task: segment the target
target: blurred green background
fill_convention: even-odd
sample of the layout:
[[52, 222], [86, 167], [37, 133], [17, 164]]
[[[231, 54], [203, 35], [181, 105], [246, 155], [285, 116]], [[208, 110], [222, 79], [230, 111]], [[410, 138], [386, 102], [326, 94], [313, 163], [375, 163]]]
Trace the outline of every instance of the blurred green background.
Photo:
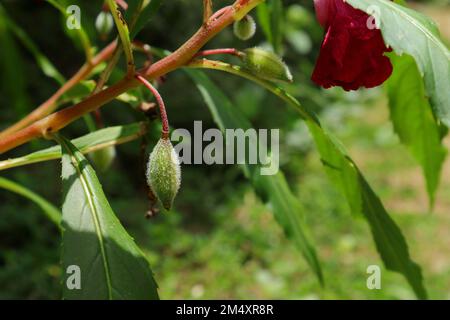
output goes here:
[[[173, 212], [146, 219], [147, 201], [138, 141], [119, 146], [113, 166], [105, 173], [97, 172], [112, 206], [126, 228], [149, 257], [163, 299], [242, 299], [396, 299], [415, 298], [402, 276], [382, 270], [382, 290], [368, 290], [366, 268], [372, 264], [381, 265], [366, 223], [358, 217], [353, 217], [343, 199], [329, 183], [307, 131], [295, 112], [271, 95], [252, 84], [232, 76], [208, 72], [211, 77], [248, 117], [256, 128], [281, 128], [281, 165], [295, 193], [307, 209], [306, 222], [310, 227], [324, 269], [326, 285], [322, 289], [299, 252], [286, 238], [267, 207], [258, 200], [239, 169], [233, 166], [182, 166], [183, 182]], [[309, 81], [323, 33], [315, 20], [311, 1], [285, 1], [282, 54], [294, 74], [295, 84], [286, 88], [306, 105], [320, 112], [321, 119], [343, 142], [382, 199], [407, 238], [412, 256], [423, 268], [425, 282], [431, 298], [450, 299], [450, 161], [446, 162], [434, 212], [428, 212], [426, 192], [420, 169], [392, 131], [383, 88], [347, 93], [339, 89], [323, 91]], [[0, 299], [60, 299], [59, 233], [34, 204], [14, 194], [0, 190]], [[54, 80], [45, 77], [32, 56], [7, 28], [0, 28], [0, 129], [22, 117], [54, 92], [58, 87]], [[64, 21], [55, 9], [43, 1], [0, 0], [9, 17], [23, 29], [64, 76], [69, 78], [84, 61], [83, 52], [64, 31]], [[201, 0], [166, 1], [155, 18], [138, 37], [140, 41], [173, 51], [197, 29], [201, 22]], [[193, 128], [193, 120], [202, 120], [204, 129], [215, 125], [195, 86], [183, 72], [170, 73], [161, 89], [173, 128]], [[61, 199], [60, 162], [54, 161], [0, 172], [2, 176], [28, 187], [59, 206]], [[450, 39], [450, 2], [441, 0], [412, 3], [415, 7], [433, 17], [439, 24], [445, 38]], [[94, 44], [100, 49], [114, 37], [101, 41], [95, 30], [94, 22], [103, 1], [80, 1], [83, 24]], [[115, 101], [101, 108], [107, 126], [134, 122], [140, 116], [125, 104]], [[208, 44], [208, 48], [233, 47], [240, 49], [257, 45], [268, 46], [259, 27], [256, 37], [247, 42], [238, 41], [229, 28]], [[16, 149], [1, 158], [17, 156], [48, 146], [50, 142], [39, 140]], [[88, 132], [85, 124], [81, 119], [62, 131], [67, 137], [75, 138]], [[156, 127], [149, 135], [152, 147], [159, 131]], [[123, 66], [112, 75], [112, 82], [123, 74]], [[232, 1], [214, 1], [216, 8]]]

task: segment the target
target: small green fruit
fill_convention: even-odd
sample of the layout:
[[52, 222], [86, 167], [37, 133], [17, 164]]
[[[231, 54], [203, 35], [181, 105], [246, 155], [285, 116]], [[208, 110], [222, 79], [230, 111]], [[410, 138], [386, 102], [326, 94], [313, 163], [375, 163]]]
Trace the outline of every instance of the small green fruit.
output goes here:
[[110, 146], [105, 148], [97, 150], [89, 154], [89, 156], [96, 168], [102, 172], [106, 172], [108, 170], [116, 156], [116, 151], [114, 146]]
[[242, 58], [244, 63], [245, 67], [254, 74], [261, 78], [272, 81], [277, 81], [292, 82], [292, 75], [289, 69], [285, 63], [275, 53], [259, 48], [251, 48], [245, 50]]
[[160, 201], [165, 209], [168, 210], [172, 207], [173, 201], [177, 193], [180, 186], [181, 178], [179, 159], [169, 139], [161, 138], [154, 148], [149, 158], [147, 170], [147, 182], [150, 188]]
[[256, 29], [256, 25], [254, 20], [250, 15], [246, 15], [245, 17], [240, 20], [234, 22], [233, 29], [235, 36], [240, 39], [245, 41], [253, 37], [255, 33]]
[[107, 36], [111, 31], [114, 25], [114, 21], [112, 15], [108, 12], [101, 11], [98, 15], [95, 22], [96, 29], [102, 38], [106, 38]]

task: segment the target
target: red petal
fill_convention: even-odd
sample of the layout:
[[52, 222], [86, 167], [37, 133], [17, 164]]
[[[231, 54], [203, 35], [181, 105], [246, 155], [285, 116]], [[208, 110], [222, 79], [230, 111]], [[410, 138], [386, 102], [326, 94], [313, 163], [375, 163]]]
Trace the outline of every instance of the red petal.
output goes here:
[[312, 77], [313, 81], [325, 88], [340, 86], [347, 90], [356, 90], [361, 87], [371, 88], [381, 84], [392, 74], [392, 65], [384, 53], [389, 51], [384, 42], [380, 30], [367, 28], [368, 15], [362, 11], [353, 8], [342, 0], [315, 0], [316, 8], [330, 12], [330, 6], [333, 5], [334, 15], [325, 16], [323, 11], [317, 12], [318, 18], [327, 23], [327, 30]]
[[320, 24], [325, 28], [327, 28], [329, 20], [334, 14], [335, 9], [334, 2], [333, 0], [314, 0], [314, 4], [317, 18]]

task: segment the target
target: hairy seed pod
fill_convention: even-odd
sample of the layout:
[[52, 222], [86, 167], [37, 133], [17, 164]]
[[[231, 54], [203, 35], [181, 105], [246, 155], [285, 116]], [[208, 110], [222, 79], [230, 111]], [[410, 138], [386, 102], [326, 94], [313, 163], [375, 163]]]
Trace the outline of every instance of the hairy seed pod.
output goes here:
[[233, 26], [233, 30], [236, 37], [244, 41], [249, 39], [253, 37], [255, 33], [256, 29], [256, 24], [254, 20], [251, 15], [247, 15], [242, 19], [234, 22]]
[[180, 186], [181, 178], [179, 159], [169, 139], [161, 138], [154, 148], [149, 158], [147, 170], [147, 182], [150, 188], [160, 201], [165, 209], [168, 210], [172, 207], [173, 201], [177, 193]]
[[254, 74], [264, 79], [272, 81], [277, 81], [292, 82], [292, 75], [289, 69], [285, 63], [275, 53], [259, 48], [251, 48], [245, 50], [242, 58], [244, 63], [245, 67]]
[[96, 168], [102, 172], [106, 172], [109, 168], [114, 160], [116, 155], [116, 151], [114, 146], [108, 146], [108, 147], [101, 149], [95, 151], [89, 154], [89, 156]]
[[111, 31], [114, 25], [114, 21], [112, 15], [108, 12], [101, 11], [98, 15], [95, 22], [95, 26], [97, 31], [100, 35], [101, 38], [106, 38], [107, 36]]

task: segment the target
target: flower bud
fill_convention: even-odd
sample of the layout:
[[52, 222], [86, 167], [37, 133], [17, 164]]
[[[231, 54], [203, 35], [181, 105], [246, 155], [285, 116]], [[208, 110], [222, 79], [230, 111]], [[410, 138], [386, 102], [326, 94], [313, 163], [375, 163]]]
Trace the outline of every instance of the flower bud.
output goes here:
[[244, 50], [243, 58], [244, 66], [250, 71], [259, 77], [267, 80], [274, 81], [279, 81], [292, 82], [292, 75], [289, 69], [285, 63], [275, 53], [259, 48], [252, 48]]
[[95, 22], [96, 29], [98, 33], [99, 33], [101, 38], [106, 38], [112, 29], [114, 25], [114, 21], [112, 16], [109, 12], [101, 11], [98, 15]]
[[297, 4], [296, 4], [289, 6], [286, 16], [289, 23], [294, 25], [296, 29], [303, 28], [304, 28], [313, 23], [313, 17], [309, 11], [302, 6]]
[[112, 163], [116, 155], [116, 151], [114, 146], [108, 146], [108, 147], [101, 149], [95, 151], [89, 154], [89, 156], [96, 168], [102, 172], [106, 172], [108, 170]]
[[181, 180], [180, 166], [178, 157], [169, 139], [165, 138], [161, 138], [154, 148], [149, 158], [147, 170], [147, 182], [152, 191], [160, 201], [165, 209], [168, 210], [172, 207], [173, 201], [179, 189]]
[[255, 33], [256, 29], [256, 25], [254, 20], [250, 15], [246, 15], [245, 17], [240, 20], [235, 21], [233, 26], [233, 30], [236, 37], [244, 41], [249, 39], [253, 37]]

